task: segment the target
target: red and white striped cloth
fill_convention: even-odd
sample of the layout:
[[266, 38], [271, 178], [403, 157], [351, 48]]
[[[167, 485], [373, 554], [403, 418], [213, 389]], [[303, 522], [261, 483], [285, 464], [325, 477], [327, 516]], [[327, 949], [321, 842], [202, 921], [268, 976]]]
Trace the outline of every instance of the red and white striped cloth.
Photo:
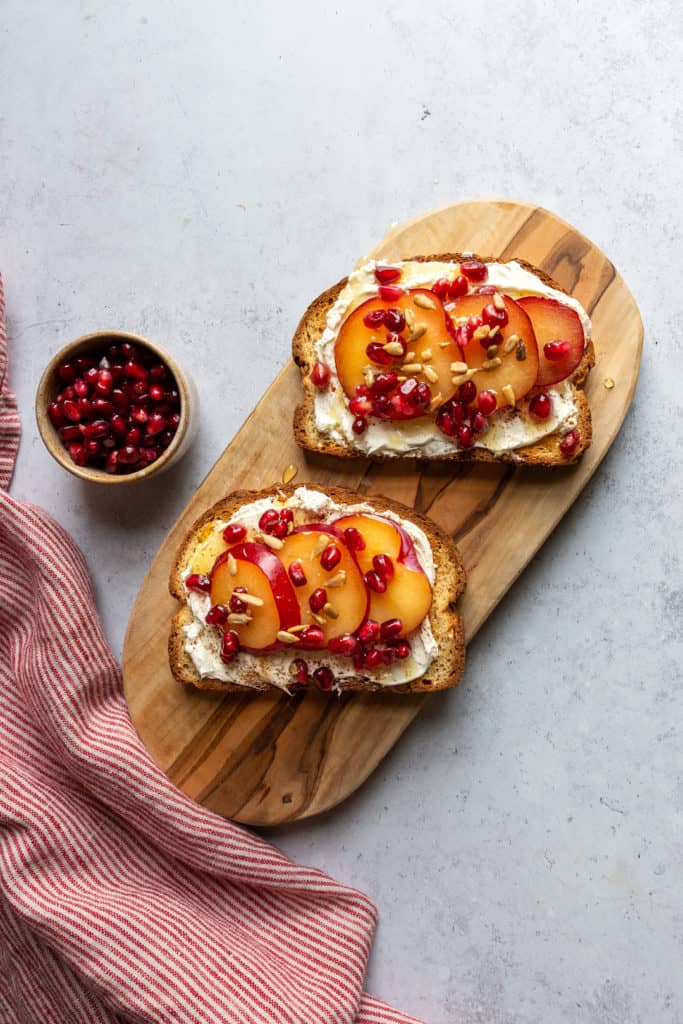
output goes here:
[[6, 1024], [81, 1024], [137, 1022], [244, 1024], [420, 1024], [361, 991], [376, 916], [367, 897], [313, 869], [298, 866], [260, 838], [198, 806], [173, 787], [147, 755], [129, 721], [118, 669], [102, 633], [84, 558], [69, 537], [42, 509], [16, 501], [6, 493], [20, 437], [16, 402], [7, 385], [7, 354], [2, 287], [0, 280], [0, 820], [0, 1022]]

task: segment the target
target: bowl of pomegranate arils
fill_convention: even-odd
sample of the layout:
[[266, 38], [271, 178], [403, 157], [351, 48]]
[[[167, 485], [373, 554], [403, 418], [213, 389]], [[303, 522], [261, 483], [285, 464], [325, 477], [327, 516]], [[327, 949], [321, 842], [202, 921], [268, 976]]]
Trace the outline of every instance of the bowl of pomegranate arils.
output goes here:
[[69, 472], [86, 480], [107, 484], [140, 481], [162, 471], [177, 461], [189, 447], [197, 424], [197, 396], [192, 380], [166, 351], [147, 339], [127, 332], [101, 331], [79, 337], [57, 352], [43, 372], [36, 395], [36, 415], [40, 434], [51, 455]]

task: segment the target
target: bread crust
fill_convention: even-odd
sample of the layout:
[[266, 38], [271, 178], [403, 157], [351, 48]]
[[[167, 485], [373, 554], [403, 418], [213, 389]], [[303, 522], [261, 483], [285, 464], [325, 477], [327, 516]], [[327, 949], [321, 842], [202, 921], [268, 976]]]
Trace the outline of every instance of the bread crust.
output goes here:
[[[374, 461], [425, 458], [420, 452], [393, 454], [380, 452], [370, 455], [360, 448], [334, 441], [319, 434], [315, 426], [314, 405], [315, 387], [309, 378], [315, 362], [315, 345], [325, 328], [327, 314], [349, 279], [345, 278], [320, 294], [308, 307], [297, 326], [292, 343], [293, 360], [301, 371], [304, 398], [294, 411], [293, 428], [296, 441], [302, 448], [344, 458], [370, 458]], [[495, 453], [479, 448], [451, 452], [435, 457], [429, 457], [431, 461], [473, 462], [497, 462], [546, 466], [565, 466], [575, 463], [592, 442], [592, 427], [590, 409], [583, 388], [586, 379], [595, 362], [594, 345], [589, 339], [580, 363], [567, 380], [574, 386], [578, 410], [579, 446], [570, 458], [565, 457], [559, 450], [560, 434], [554, 433], [531, 445], [508, 452]], [[485, 262], [505, 262], [492, 257], [464, 255], [459, 252], [435, 255], [409, 257], [410, 261], [423, 262], [461, 262], [466, 258], [475, 258]], [[543, 271], [521, 258], [516, 258], [516, 262], [537, 276], [547, 285], [565, 294], [570, 294]]]
[[[418, 526], [426, 535], [432, 548], [435, 570], [432, 605], [429, 614], [430, 624], [439, 649], [437, 657], [425, 675], [408, 683], [395, 686], [384, 686], [362, 676], [340, 683], [341, 691], [378, 691], [401, 694], [433, 691], [454, 686], [458, 683], [464, 670], [465, 646], [462, 618], [455, 605], [465, 587], [466, 575], [459, 552], [450, 536], [421, 514], [396, 501], [381, 497], [366, 498], [344, 488], [332, 486], [325, 488], [306, 482], [306, 488], [325, 494], [342, 506], [350, 506], [366, 500], [378, 513], [390, 511]], [[288, 498], [299, 485], [277, 485], [256, 491], [237, 491], [220, 500], [199, 517], [188, 532], [175, 557], [169, 579], [170, 594], [184, 603], [173, 619], [168, 646], [170, 667], [175, 678], [181, 683], [203, 689], [242, 694], [279, 689], [254, 675], [249, 677], [248, 685], [201, 677], [185, 650], [183, 627], [193, 620], [186, 602], [182, 574], [208, 527], [217, 519], [229, 519], [246, 503], [277, 496]]]

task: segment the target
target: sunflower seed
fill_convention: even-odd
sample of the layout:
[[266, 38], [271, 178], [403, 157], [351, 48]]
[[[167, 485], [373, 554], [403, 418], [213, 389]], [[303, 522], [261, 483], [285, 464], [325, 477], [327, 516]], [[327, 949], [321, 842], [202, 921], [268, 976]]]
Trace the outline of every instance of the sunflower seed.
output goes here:
[[252, 621], [252, 617], [246, 613], [229, 613], [227, 622], [232, 625], [246, 625]]
[[245, 603], [252, 606], [257, 607], [262, 607], [264, 603], [263, 599], [255, 595], [252, 595], [248, 593], [240, 593], [236, 596]]
[[298, 471], [298, 467], [290, 463], [284, 470], [282, 476], [282, 484], [288, 484], [297, 475]]
[[400, 342], [395, 341], [393, 342], [389, 342], [383, 345], [383, 350], [388, 354], [401, 357], [403, 356], [403, 347]]
[[501, 391], [506, 400], [510, 405], [514, 406], [516, 402], [516, 398], [514, 390], [512, 386], [508, 384], [502, 387]]
[[411, 331], [408, 337], [408, 343], [412, 344], [426, 333], [426, 325], [416, 325]]
[[501, 295], [497, 292], [493, 294], [493, 303], [496, 309], [501, 310], [505, 309], [505, 303]]
[[422, 363], [418, 362], [412, 363], [405, 363], [401, 366], [401, 370], [408, 374], [414, 374], [422, 372]]
[[496, 368], [501, 365], [502, 361], [500, 357], [497, 356], [490, 359], [488, 359], [483, 363], [481, 368], [485, 371], [490, 371]]
[[423, 363], [426, 362], [431, 361], [433, 357], [431, 348], [424, 348], [421, 353], [421, 359]]
[[527, 354], [526, 347], [524, 342], [521, 338], [516, 347], [516, 359], [519, 361], [523, 361], [527, 359]]
[[610, 390], [615, 387], [615, 381], [611, 378], [606, 378], [603, 382], [604, 389]]
[[291, 632], [285, 630], [281, 630], [277, 632], [277, 639], [282, 642], [288, 644], [293, 644], [298, 642], [299, 638]]
[[498, 345], [494, 344], [487, 347], [487, 358], [492, 359], [497, 356], [498, 350]]
[[345, 586], [347, 574], [345, 570], [339, 570], [336, 574], [328, 579], [325, 584], [326, 588], [339, 588]]
[[476, 328], [472, 336], [474, 341], [480, 341], [488, 337], [490, 333], [490, 327], [487, 325], [481, 325], [480, 327]]
[[508, 354], [516, 347], [518, 343], [521, 339], [517, 334], [512, 334], [506, 341], [503, 350], [504, 354]]
[[333, 605], [328, 602], [324, 605], [322, 610], [324, 615], [325, 616], [330, 619], [337, 619], [339, 616], [339, 612]]
[[227, 562], [229, 574], [233, 576], [237, 574], [237, 568], [238, 570], [237, 562], [232, 553], [229, 552]]
[[464, 373], [469, 368], [465, 362], [458, 361], [450, 364], [450, 369], [452, 373]]
[[436, 304], [429, 297], [422, 294], [415, 294], [413, 297], [414, 304], [420, 308], [436, 310]]
[[422, 372], [424, 377], [431, 383], [436, 383], [439, 379], [439, 375], [431, 366], [427, 365], [423, 367]]

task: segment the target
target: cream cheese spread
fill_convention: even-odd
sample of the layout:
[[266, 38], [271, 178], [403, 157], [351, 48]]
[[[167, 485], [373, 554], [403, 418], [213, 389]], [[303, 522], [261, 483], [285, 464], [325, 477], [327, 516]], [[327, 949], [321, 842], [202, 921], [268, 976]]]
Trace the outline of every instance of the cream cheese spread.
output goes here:
[[[211, 605], [209, 595], [187, 590], [187, 603], [192, 615], [192, 622], [183, 627], [185, 639], [184, 648], [201, 678], [209, 677], [254, 688], [248, 677], [256, 675], [261, 680], [286, 691], [292, 683], [289, 667], [297, 652], [290, 650], [260, 656], [241, 651], [231, 663], [225, 664], [220, 657], [220, 630], [205, 623], [205, 617]], [[279, 502], [266, 498], [244, 505], [228, 520], [219, 520], [214, 525], [214, 533], [221, 532], [230, 522], [236, 522], [256, 530], [260, 516], [270, 507], [287, 507], [303, 512], [309, 522], [329, 523], [343, 515], [376, 512], [367, 501], [343, 506], [324, 493], [301, 485], [288, 498]], [[408, 637], [411, 647], [411, 656], [373, 671], [370, 677], [372, 681], [388, 687], [407, 683], [423, 675], [439, 653], [428, 615], [419, 628]], [[382, 511], [382, 515], [400, 525], [411, 538], [420, 565], [433, 586], [435, 576], [433, 554], [428, 538], [419, 527], [389, 511]], [[307, 650], [302, 652], [311, 672], [324, 665], [331, 668], [338, 683], [359, 677], [350, 659], [324, 651]], [[187, 567], [182, 575], [184, 580], [191, 571]]]
[[[332, 440], [352, 446], [369, 454], [388, 454], [418, 457], [439, 457], [459, 450], [455, 441], [441, 433], [434, 425], [407, 421], [371, 421], [362, 436], [352, 432], [353, 416], [349, 410], [336, 373], [334, 348], [341, 324], [348, 314], [365, 300], [377, 293], [376, 267], [387, 263], [370, 260], [350, 274], [347, 283], [327, 315], [325, 330], [316, 344], [316, 358], [327, 365], [331, 372], [329, 389], [315, 392], [314, 411], [317, 431]], [[475, 446], [499, 454], [532, 444], [554, 432], [565, 433], [578, 425], [578, 410], [569, 385], [563, 382], [545, 390], [551, 399], [551, 413], [546, 421], [537, 421], [529, 414], [527, 402], [523, 401], [515, 409], [502, 410], [490, 419], [488, 430], [477, 438]], [[538, 277], [515, 261], [505, 263], [487, 262], [488, 275], [485, 283], [512, 297], [535, 295], [554, 299], [575, 310], [581, 321], [587, 343], [591, 333], [591, 322], [583, 307], [576, 299], [548, 286]], [[391, 263], [401, 268], [400, 286], [407, 289], [429, 287], [441, 277], [453, 279], [456, 264], [440, 261]]]

